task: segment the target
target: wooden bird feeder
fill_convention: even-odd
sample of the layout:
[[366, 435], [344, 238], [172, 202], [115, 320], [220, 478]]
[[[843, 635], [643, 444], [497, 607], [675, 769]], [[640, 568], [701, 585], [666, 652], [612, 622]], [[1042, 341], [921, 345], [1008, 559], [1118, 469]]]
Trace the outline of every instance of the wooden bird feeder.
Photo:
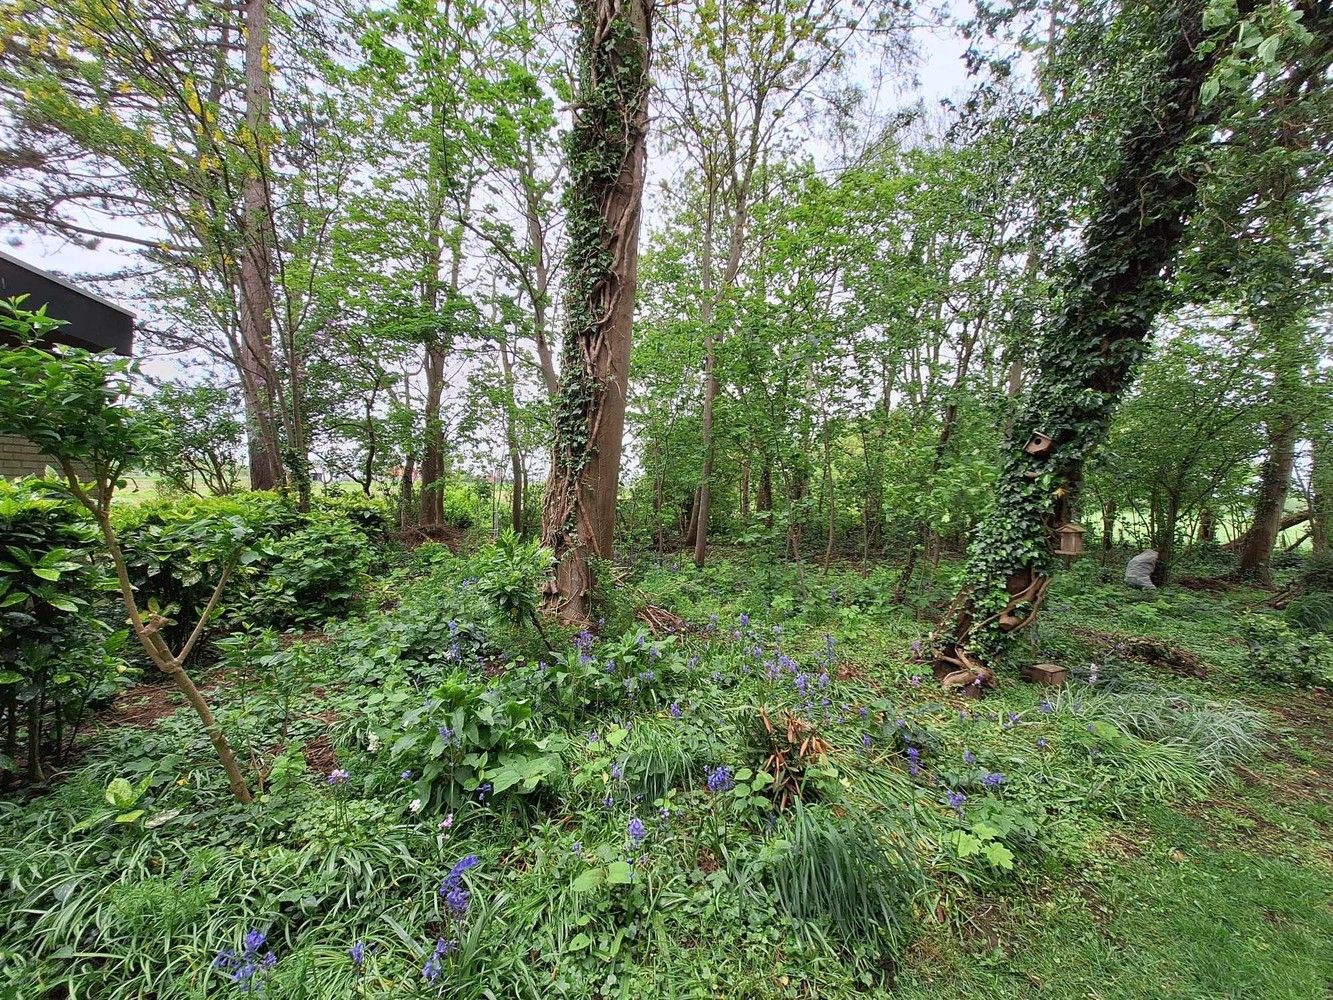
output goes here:
[[1054, 440], [1051, 436], [1039, 431], [1034, 431], [1024, 447], [1024, 451], [1029, 455], [1038, 456], [1046, 454], [1053, 447]]
[[1080, 555], [1084, 552], [1084, 542], [1083, 537], [1085, 529], [1080, 525], [1070, 522], [1059, 527], [1056, 532], [1057, 536], [1057, 544], [1056, 553], [1062, 556], [1073, 557]]

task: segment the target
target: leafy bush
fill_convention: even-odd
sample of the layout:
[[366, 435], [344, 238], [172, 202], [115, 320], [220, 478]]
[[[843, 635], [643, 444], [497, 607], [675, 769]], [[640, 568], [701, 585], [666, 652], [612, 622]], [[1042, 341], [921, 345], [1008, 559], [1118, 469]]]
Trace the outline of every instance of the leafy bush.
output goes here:
[[[237, 542], [254, 550], [297, 529], [301, 518], [289, 502], [273, 493], [254, 492], [234, 496], [202, 498], [180, 497], [115, 508], [116, 527], [132, 582], [143, 603], [151, 602], [179, 621], [166, 624], [162, 632], [171, 645], [178, 645], [205, 606], [220, 572], [233, 555]], [[231, 604], [245, 603], [252, 591], [248, 580], [235, 580], [231, 590]], [[264, 564], [254, 551], [249, 569], [256, 571]]]
[[271, 623], [306, 623], [320, 621], [345, 611], [361, 590], [364, 575], [371, 561], [372, 553], [368, 537], [345, 521], [325, 516], [312, 516], [304, 527], [277, 541], [270, 547], [268, 564], [255, 596], [254, 607], [258, 620]]
[[455, 528], [466, 529], [490, 520], [487, 500], [475, 482], [469, 479], [452, 479], [443, 485], [442, 503], [444, 523]]
[[384, 546], [397, 528], [397, 517], [394, 503], [389, 497], [382, 495], [367, 496], [363, 493], [330, 489], [314, 494], [311, 504], [312, 513], [344, 519], [363, 533], [377, 546]]
[[126, 633], [115, 633], [92, 614], [93, 603], [109, 581], [96, 559], [100, 549], [96, 528], [86, 513], [53, 484], [32, 478], [15, 483], [0, 479], [0, 644], [0, 720], [5, 737], [0, 754], [0, 775], [16, 769], [19, 733], [26, 730], [27, 775], [32, 781], [44, 778], [43, 756], [60, 761], [68, 751], [90, 702], [110, 695], [124, 666], [117, 656]]
[[1309, 686], [1333, 683], [1333, 638], [1318, 632], [1309, 632], [1293, 627], [1282, 619], [1251, 613], [1242, 622], [1243, 632], [1250, 648], [1252, 670], [1257, 676], [1266, 680]]

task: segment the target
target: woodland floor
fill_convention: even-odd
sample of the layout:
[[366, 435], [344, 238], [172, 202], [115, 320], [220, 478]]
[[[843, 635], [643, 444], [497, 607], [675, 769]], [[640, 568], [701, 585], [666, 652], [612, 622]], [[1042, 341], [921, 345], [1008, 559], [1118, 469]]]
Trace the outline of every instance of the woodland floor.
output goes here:
[[[577, 786], [595, 763], [581, 736], [610, 722], [576, 721], [564, 758], [574, 781], [542, 818], [463, 807], [457, 828], [437, 840], [434, 821], [410, 815], [393, 760], [379, 760], [356, 723], [367, 702], [355, 665], [372, 645], [366, 623], [293, 638], [323, 660], [313, 676], [293, 679], [287, 720], [309, 775], [304, 786], [247, 815], [220, 799], [175, 694], [157, 683], [129, 689], [105, 712], [85, 756], [48, 795], [0, 804], [0, 869], [13, 893], [0, 918], [0, 998], [220, 996], [229, 989], [208, 972], [211, 955], [248, 926], [261, 924], [283, 945], [268, 994], [285, 997], [426, 996], [409, 936], [436, 933], [419, 908], [456, 854], [481, 853], [476, 894], [502, 889], [483, 919], [525, 927], [527, 947], [514, 951], [514, 932], [483, 929], [465, 948], [446, 996], [549, 996], [1006, 998], [1313, 1000], [1333, 994], [1333, 694], [1256, 682], [1235, 622], [1271, 595], [1243, 588], [1133, 595], [1090, 563], [1059, 579], [1028, 654], [1073, 665], [1069, 713], [1040, 704], [1049, 691], [1010, 679], [979, 703], [939, 694], [907, 656], [956, 585], [956, 566], [917, 587], [910, 610], [887, 603], [895, 571], [840, 563], [826, 575], [732, 554], [700, 573], [668, 556], [635, 567], [623, 592], [693, 623], [750, 621], [803, 663], [816, 662], [830, 635], [839, 649], [829, 695], [885, 716], [885, 740], [899, 712], [924, 731], [926, 773], [908, 784], [903, 757], [825, 723], [851, 792], [889, 776], [933, 816], [926, 840], [943, 844], [953, 815], [938, 804], [965, 747], [1009, 779], [997, 796], [971, 785], [969, 808], [990, 803], [1047, 817], [1040, 835], [1015, 844], [1016, 866], [1003, 873], [939, 853], [921, 855], [928, 882], [890, 967], [842, 957], [837, 945], [794, 946], [776, 912], [753, 907], [744, 882], [764, 825], [731, 827], [711, 849], [684, 833], [716, 803], [698, 783], [678, 786], [671, 830], [652, 827], [644, 857], [647, 900], [618, 904], [616, 895], [569, 895], [569, 843], [623, 838], [626, 816], [600, 807], [605, 777], [584, 793]], [[1090, 662], [1100, 662], [1099, 687], [1128, 686], [1265, 713], [1259, 749], [1212, 780], [1150, 772], [1151, 788], [1127, 778], [1115, 760], [1087, 769], [1079, 700]], [[743, 758], [744, 739], [702, 719], [714, 701], [742, 714], [781, 694], [741, 667], [731, 644], [719, 637], [700, 646], [649, 723], [624, 743], [627, 771], [654, 730], [671, 734], [666, 702], [676, 696], [686, 707], [682, 741], [703, 740], [694, 766]], [[163, 775], [155, 807], [174, 810], [160, 831], [71, 834], [111, 775]], [[435, 592], [421, 591], [419, 566], [375, 587], [364, 620], [414, 623]], [[314, 910], [292, 911], [291, 859], [320, 870]], [[346, 948], [361, 937], [378, 941], [376, 980], [351, 975]], [[247, 756], [272, 768], [280, 750], [270, 705]], [[332, 796], [323, 778], [339, 765], [355, 774], [353, 798]], [[224, 705], [238, 681], [221, 667], [204, 681]], [[512, 664], [480, 669], [479, 684], [515, 684]], [[218, 858], [246, 858], [246, 881], [229, 883]], [[441, 553], [432, 564], [462, 576], [466, 558]], [[175, 865], [198, 873], [155, 896]], [[257, 710], [243, 699], [234, 726]]]

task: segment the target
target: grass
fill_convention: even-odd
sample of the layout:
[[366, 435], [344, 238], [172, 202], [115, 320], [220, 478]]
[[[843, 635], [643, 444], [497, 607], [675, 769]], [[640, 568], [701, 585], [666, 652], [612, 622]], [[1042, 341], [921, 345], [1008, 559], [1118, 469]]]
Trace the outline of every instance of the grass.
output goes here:
[[[957, 573], [948, 563], [912, 608], [890, 604], [893, 568], [834, 567], [827, 575], [733, 553], [699, 572], [668, 559], [644, 563], [631, 582], [648, 599], [682, 614], [706, 634], [654, 642], [604, 637], [583, 666], [574, 648], [549, 658], [536, 637], [488, 619], [466, 581], [476, 572], [469, 559], [421, 549], [376, 583], [364, 614], [292, 646], [300, 671], [247, 669], [241, 643], [212, 682], [221, 717], [241, 754], [269, 776], [258, 806], [231, 806], [188, 715], [103, 731], [81, 766], [45, 794], [0, 804], [0, 997], [212, 997], [236, 992], [212, 958], [261, 927], [277, 960], [265, 992], [277, 996], [786, 997], [1298, 998], [1326, 996], [1333, 978], [1333, 798], [1323, 762], [1333, 718], [1328, 695], [1277, 688], [1254, 680], [1234, 623], [1260, 592], [1129, 594], [1088, 562], [1060, 578], [1024, 657], [1065, 661], [1077, 676], [1064, 693], [1011, 682], [979, 703], [941, 694], [906, 656]], [[801, 764], [806, 800], [779, 812], [757, 770], [776, 746], [759, 727], [758, 706], [804, 718], [830, 749]], [[115, 776], [151, 779], [143, 821], [78, 830]], [[480, 860], [462, 883], [472, 895], [467, 918], [455, 919], [438, 886], [452, 864], [471, 852]], [[1201, 676], [1116, 644], [1120, 636], [1155, 640], [1205, 667]], [[435, 986], [422, 975], [438, 938], [455, 941]], [[721, 763], [733, 768], [737, 788], [709, 791], [704, 775]], [[456, 754], [435, 730], [446, 720], [474, 741]], [[474, 705], [472, 718], [440, 714], [445, 703]], [[326, 781], [335, 765], [352, 772], [346, 786]], [[360, 969], [348, 957], [355, 941], [369, 949]], [[286, 743], [277, 722], [295, 704]], [[489, 778], [501, 791], [487, 797], [475, 785]], [[534, 709], [512, 714], [506, 698]], [[645, 823], [641, 844], [627, 824]]]

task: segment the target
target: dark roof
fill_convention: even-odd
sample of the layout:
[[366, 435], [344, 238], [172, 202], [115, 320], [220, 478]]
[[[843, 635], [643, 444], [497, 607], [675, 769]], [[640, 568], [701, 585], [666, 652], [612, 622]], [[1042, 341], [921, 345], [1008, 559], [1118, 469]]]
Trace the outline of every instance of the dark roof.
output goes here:
[[20, 295], [28, 295], [23, 307], [33, 309], [45, 305], [49, 316], [66, 321], [53, 335], [53, 341], [96, 351], [110, 350], [127, 357], [132, 351], [134, 317], [131, 312], [94, 293], [76, 287], [63, 279], [21, 261], [0, 250], [0, 297], [7, 298]]

